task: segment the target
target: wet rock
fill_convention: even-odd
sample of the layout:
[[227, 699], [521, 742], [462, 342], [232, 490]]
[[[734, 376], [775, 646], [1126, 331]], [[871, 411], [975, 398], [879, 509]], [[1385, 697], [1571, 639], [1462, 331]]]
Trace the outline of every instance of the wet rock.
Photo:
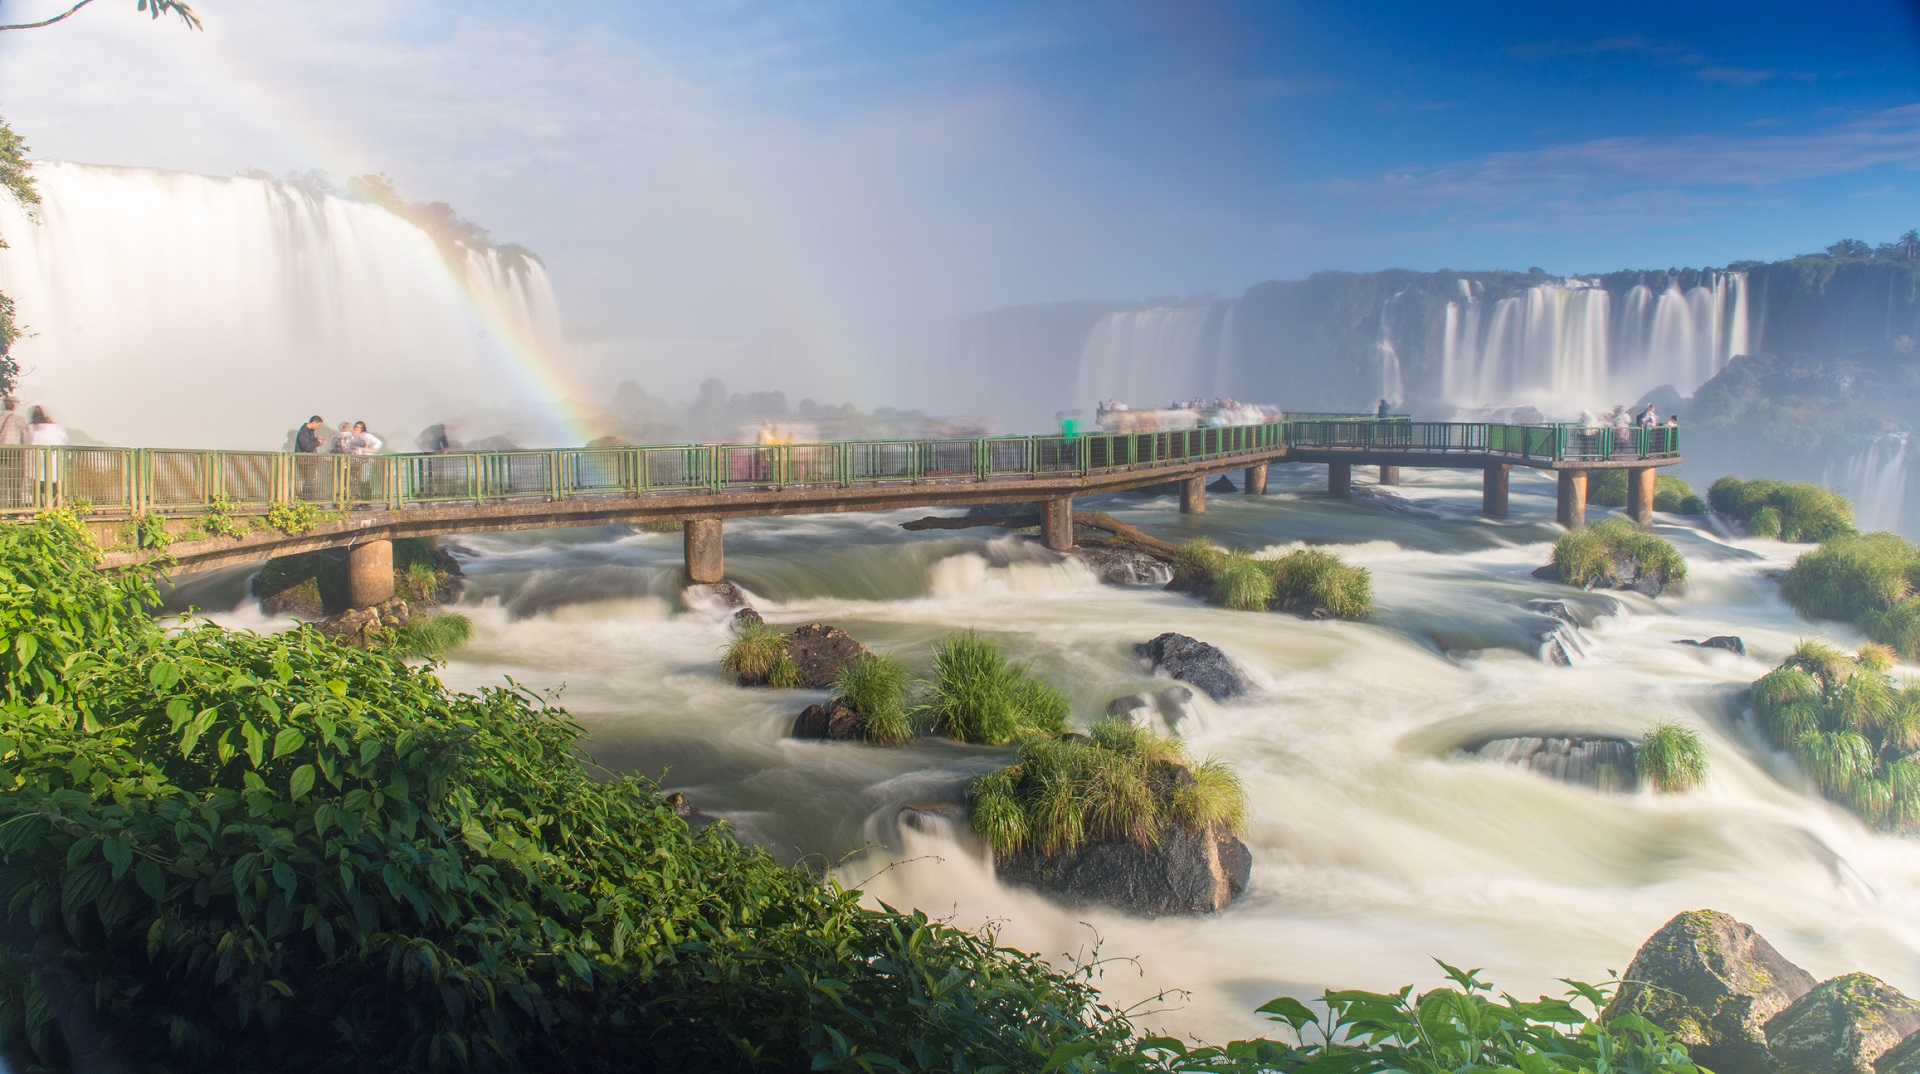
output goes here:
[[1171, 565], [1141, 550], [1106, 547], [1092, 547], [1079, 550], [1075, 554], [1104, 583], [1125, 586], [1165, 586], [1174, 577]]
[[1821, 982], [1765, 1022], [1765, 1039], [1780, 1074], [1874, 1074], [1875, 1060], [1920, 1029], [1920, 1006], [1891, 986], [1865, 973], [1852, 973]]
[[1688, 639], [1682, 639], [1675, 643], [1697, 647], [1722, 649], [1742, 656], [1747, 655], [1743, 639], [1737, 636], [1714, 636], [1703, 641]]
[[857, 741], [863, 739], [865, 720], [861, 714], [835, 697], [827, 702], [810, 705], [796, 717], [792, 732], [793, 738], [843, 741]]
[[1688, 1047], [1696, 1063], [1724, 1074], [1770, 1074], [1775, 1066], [1768, 1049], [1772, 1020], [1813, 989], [1812, 977], [1787, 959], [1749, 926], [1722, 912], [1699, 910], [1678, 914], [1644, 943], [1628, 967], [1623, 984], [1601, 1016], [1603, 1021], [1625, 1014], [1639, 1015], [1667, 1030]]
[[1246, 694], [1247, 686], [1243, 678], [1224, 653], [1216, 647], [1182, 634], [1168, 632], [1135, 646], [1136, 653], [1155, 670], [1164, 672], [1171, 678], [1189, 683], [1216, 701], [1222, 701]]
[[1169, 824], [1152, 848], [1133, 843], [1102, 843], [1089, 845], [1074, 854], [1050, 858], [1028, 853], [996, 859], [997, 874], [1004, 883], [1035, 889], [1070, 905], [1097, 904], [1148, 917], [1216, 913], [1247, 889], [1252, 857], [1242, 840], [1215, 826], [1199, 831]]
[[1544, 644], [1541, 653], [1542, 659], [1556, 667], [1571, 667], [1573, 663], [1569, 649], [1562, 639], [1558, 637], [1551, 637]]
[[1206, 485], [1206, 491], [1220, 493], [1230, 493], [1237, 492], [1238, 488], [1231, 479], [1222, 473]]
[[342, 644], [364, 649], [377, 645], [386, 631], [405, 624], [412, 616], [412, 610], [403, 598], [395, 597], [365, 609], [347, 609], [316, 624], [316, 628], [323, 634]]
[[674, 792], [665, 796], [665, 801], [677, 815], [687, 822], [691, 828], [697, 829], [715, 823], [719, 818], [699, 810], [692, 805], [691, 801], [684, 792]]
[[1636, 742], [1625, 737], [1604, 735], [1572, 735], [1568, 736], [1507, 736], [1482, 740], [1460, 747], [1461, 754], [1513, 765], [1553, 779], [1602, 791], [1631, 791], [1637, 786]]
[[1561, 581], [1558, 570], [1550, 564], [1535, 569], [1530, 573], [1532, 577], [1554, 582]]
[[901, 810], [899, 824], [904, 828], [924, 834], [956, 839], [967, 827], [967, 811], [964, 805], [941, 804], [908, 806]]
[[1180, 724], [1194, 714], [1193, 707], [1198, 695], [1192, 688], [1184, 684], [1177, 684], [1153, 693], [1138, 693], [1116, 698], [1109, 702], [1105, 709], [1106, 715], [1124, 718], [1144, 726], [1151, 726], [1157, 718], [1169, 732], [1178, 733]]
[[714, 583], [696, 583], [686, 586], [683, 596], [689, 605], [704, 603], [724, 608], [751, 608], [751, 604], [745, 592], [729, 579]]
[[764, 624], [764, 620], [757, 610], [751, 607], [744, 607], [736, 610], [730, 620], [732, 628], [737, 632], [747, 627]]
[[869, 654], [869, 650], [844, 630], [821, 623], [812, 623], [794, 629], [786, 636], [786, 649], [803, 675], [804, 686], [815, 689], [825, 689], [833, 686], [843, 668], [858, 658]]
[[[1536, 599], [1525, 602], [1524, 606], [1532, 611], [1572, 627], [1581, 627], [1585, 625], [1564, 601], [1556, 600]], [[1543, 569], [1551, 571], [1551, 567]], [[1557, 580], [1557, 574], [1553, 577]]]

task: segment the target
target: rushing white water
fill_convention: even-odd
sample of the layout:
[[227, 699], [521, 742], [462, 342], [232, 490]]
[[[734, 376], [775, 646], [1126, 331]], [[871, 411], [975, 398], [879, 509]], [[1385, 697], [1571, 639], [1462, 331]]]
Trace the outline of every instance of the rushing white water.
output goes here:
[[1155, 405], [1205, 395], [1219, 383], [1216, 371], [1221, 367], [1219, 342], [1210, 330], [1210, 308], [1158, 308], [1112, 312], [1095, 323], [1082, 347], [1072, 396], [1076, 402], [1115, 399], [1139, 405]]
[[1498, 298], [1484, 297], [1463, 286], [1462, 300], [1449, 303], [1445, 312], [1441, 384], [1444, 400], [1462, 407], [1496, 406], [1517, 400], [1568, 413], [1633, 401], [1658, 386], [1669, 385], [1688, 396], [1749, 347], [1750, 320], [1745, 273], [1711, 273], [1705, 283], [1683, 291], [1672, 278], [1658, 289], [1642, 282], [1618, 300], [1596, 282], [1575, 279], [1547, 281]]
[[1850, 498], [1854, 502], [1857, 526], [1865, 531], [1888, 530], [1903, 533], [1910, 537], [1920, 537], [1915, 527], [1908, 524], [1906, 508], [1907, 492], [1912, 479], [1909, 451], [1909, 438], [1905, 433], [1878, 437], [1867, 449], [1848, 458], [1844, 463], [1829, 466], [1823, 478], [1824, 484]]
[[1380, 397], [1391, 405], [1398, 405], [1406, 399], [1400, 358], [1393, 340], [1393, 318], [1397, 305], [1407, 291], [1398, 291], [1382, 305], [1376, 347], [1380, 363]]
[[383, 209], [270, 181], [45, 161], [32, 167], [43, 201], [31, 216], [8, 200], [0, 211], [0, 291], [13, 297], [27, 332], [14, 351], [25, 370], [22, 394], [67, 424], [113, 444], [280, 449], [288, 431], [315, 411], [332, 420], [365, 420], [388, 439], [407, 443], [423, 426], [479, 405], [497, 406], [524, 392], [524, 363], [551, 361], [561, 344], [558, 314], [545, 271], [536, 260], [505, 262], [493, 251], [465, 251], [464, 264], [451, 265], [427, 233]]
[[[916, 906], [969, 927], [999, 921], [1004, 942], [1056, 958], [1102, 940], [1101, 954], [1139, 959], [1109, 967], [1100, 986], [1122, 1006], [1174, 987], [1193, 996], [1149, 1025], [1213, 1038], [1264, 1031], [1252, 1008], [1277, 994], [1439, 982], [1430, 956], [1477, 967], [1520, 996], [1559, 991], [1558, 976], [1600, 981], [1676, 911], [1712, 906], [1747, 920], [1817, 977], [1863, 969], [1911, 992], [1920, 987], [1920, 841], [1877, 835], [1809, 790], [1789, 759], [1762, 746], [1744, 711], [1743, 689], [1807, 635], [1857, 645], [1850, 627], [1798, 620], [1770, 577], [1804, 549], [1768, 540], [1730, 539], [1662, 515], [1655, 526], [1689, 557], [1690, 588], [1661, 598], [1585, 594], [1531, 577], [1552, 541], [1553, 482], [1516, 471], [1510, 520], [1478, 519], [1479, 481], [1448, 471], [1406, 471], [1403, 486], [1331, 502], [1318, 469], [1275, 466], [1270, 497], [1215, 496], [1206, 515], [1180, 516], [1173, 499], [1111, 499], [1095, 505], [1173, 541], [1200, 534], [1257, 548], [1321, 544], [1372, 570], [1378, 613], [1365, 623], [1224, 611], [1163, 590], [1110, 588], [1027, 539], [899, 531], [911, 513], [730, 522], [727, 564], [772, 623], [833, 622], [925, 674], [932, 643], [956, 628], [980, 629], [1069, 691], [1079, 721], [1101, 714], [1110, 699], [1157, 687], [1131, 646], [1172, 629], [1222, 646], [1256, 684], [1251, 697], [1220, 705], [1201, 700], [1180, 727], [1194, 753], [1227, 759], [1246, 780], [1254, 870], [1249, 892], [1219, 917], [1146, 921], [1103, 909], [1072, 909], [1003, 885], [966, 832], [900, 823], [907, 807], [959, 803], [965, 781], [1012, 759], [1012, 751], [925, 740], [905, 750], [787, 739], [794, 715], [823, 692], [746, 690], [727, 684], [716, 664], [728, 636], [716, 611], [678, 611], [679, 538], [616, 528], [464, 538], [477, 636], [443, 673], [463, 688], [514, 680], [561, 693], [603, 763], [656, 777], [789, 860], [808, 855], [892, 906]], [[1455, 746], [1500, 735], [1637, 734], [1664, 720], [1699, 729], [1712, 757], [1708, 785], [1687, 795], [1603, 794], [1486, 760], [1458, 759]], [[1542, 598], [1566, 602], [1584, 623], [1571, 668], [1541, 660]], [[1743, 636], [1750, 656], [1675, 644], [1720, 634]]]

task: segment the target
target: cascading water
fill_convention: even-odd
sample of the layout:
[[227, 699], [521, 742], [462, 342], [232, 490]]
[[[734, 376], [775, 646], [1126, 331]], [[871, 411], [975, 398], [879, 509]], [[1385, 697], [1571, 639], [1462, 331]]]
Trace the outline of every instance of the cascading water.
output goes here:
[[1866, 450], [1852, 456], [1840, 465], [1829, 465], [1822, 483], [1849, 498], [1854, 502], [1856, 523], [1862, 531], [1889, 530], [1920, 538], [1920, 528], [1908, 524], [1906, 513], [1907, 493], [1911, 480], [1908, 434], [1895, 434], [1877, 438]]
[[12, 296], [28, 333], [13, 350], [25, 371], [21, 394], [99, 440], [139, 446], [281, 448], [287, 431], [315, 411], [332, 420], [360, 419], [404, 445], [421, 427], [478, 406], [514, 405], [527, 361], [550, 361], [561, 345], [558, 312], [545, 270], [532, 259], [503, 259], [496, 250], [470, 250], [453, 266], [428, 234], [385, 209], [265, 180], [44, 161], [32, 167], [43, 201], [31, 216], [8, 201], [0, 211], [0, 291]]
[[1110, 313], [1095, 323], [1082, 348], [1072, 397], [1076, 402], [1115, 399], [1135, 405], [1156, 405], [1206, 394], [1217, 383], [1218, 337], [1211, 324], [1212, 311], [1209, 307], [1130, 310]]
[[1462, 298], [1445, 310], [1441, 389], [1446, 402], [1466, 408], [1524, 402], [1567, 415], [1616, 403], [1630, 403], [1654, 388], [1669, 384], [1686, 396], [1713, 377], [1734, 356], [1747, 353], [1750, 333], [1746, 275], [1740, 272], [1707, 273], [1705, 282], [1683, 291], [1677, 279], [1665, 278], [1657, 289], [1643, 281], [1617, 298], [1597, 281], [1573, 279], [1542, 282], [1501, 298], [1481, 297], [1462, 280]]
[[1391, 405], [1397, 405], [1405, 400], [1405, 392], [1399, 355], [1393, 341], [1393, 318], [1398, 304], [1406, 293], [1404, 289], [1395, 293], [1382, 307], [1376, 348], [1380, 362], [1381, 397]]

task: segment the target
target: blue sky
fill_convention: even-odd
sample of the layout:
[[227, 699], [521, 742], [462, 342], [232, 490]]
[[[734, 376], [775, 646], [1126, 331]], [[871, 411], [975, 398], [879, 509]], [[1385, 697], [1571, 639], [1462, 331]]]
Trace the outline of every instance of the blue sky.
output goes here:
[[[148, 24], [128, 0], [100, 0], [64, 25], [0, 39], [0, 108], [46, 157], [229, 173], [244, 167], [388, 171], [412, 198], [442, 200], [548, 258], [572, 329], [584, 339], [668, 341], [936, 316], [1014, 303], [1222, 293], [1325, 268], [1542, 268], [1558, 273], [1715, 264], [1816, 250], [1843, 235], [1881, 242], [1920, 222], [1920, 31], [1907, 4], [1344, 4], [752, 2], [519, 4], [488, 0], [198, 0], [205, 33]], [[62, 0], [0, 0], [8, 20], [58, 11]]]

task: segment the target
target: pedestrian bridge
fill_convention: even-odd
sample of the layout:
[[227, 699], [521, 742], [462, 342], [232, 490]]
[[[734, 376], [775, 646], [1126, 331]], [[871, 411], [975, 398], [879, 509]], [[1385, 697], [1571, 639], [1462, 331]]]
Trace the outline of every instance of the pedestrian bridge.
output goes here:
[[[1651, 519], [1655, 468], [1680, 462], [1678, 428], [1591, 429], [1565, 424], [1522, 425], [1413, 421], [1404, 417], [1290, 415], [1266, 424], [1137, 433], [746, 445], [717, 444], [371, 456], [95, 447], [0, 447], [0, 512], [17, 516], [58, 508], [77, 509], [101, 537], [108, 569], [170, 558], [173, 572], [188, 573], [325, 548], [349, 547], [352, 601], [362, 607], [391, 595], [391, 538], [675, 520], [683, 522], [686, 563], [690, 580], [711, 583], [723, 577], [722, 523], [731, 518], [1016, 502], [1040, 502], [1046, 546], [1071, 549], [1073, 497], [1178, 482], [1183, 513], [1204, 512], [1208, 477], [1243, 468], [1243, 492], [1260, 495], [1273, 462], [1326, 464], [1330, 496], [1349, 495], [1354, 465], [1379, 466], [1381, 483], [1394, 484], [1403, 466], [1483, 469], [1483, 513], [1496, 518], [1507, 514], [1509, 470], [1519, 465], [1558, 473], [1558, 522], [1570, 528], [1584, 524], [1587, 475], [1595, 469], [1627, 469], [1630, 516]], [[159, 548], [126, 531], [182, 530], [215, 517], [249, 524], [243, 536], [196, 536]], [[325, 516], [304, 530], [274, 528], [268, 513], [289, 503], [310, 505]]]

